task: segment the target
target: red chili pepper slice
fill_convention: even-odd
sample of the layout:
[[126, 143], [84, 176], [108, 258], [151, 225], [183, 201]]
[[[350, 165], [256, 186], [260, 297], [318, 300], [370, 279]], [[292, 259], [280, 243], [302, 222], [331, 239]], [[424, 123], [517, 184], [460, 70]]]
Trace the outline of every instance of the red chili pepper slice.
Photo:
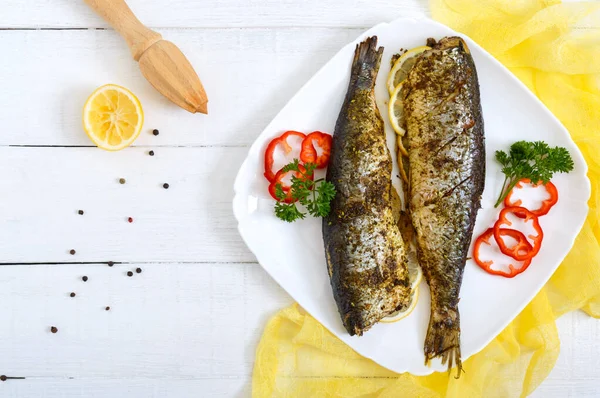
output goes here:
[[[502, 209], [496, 222], [493, 228], [494, 232], [494, 236], [501, 252], [519, 261], [524, 261], [532, 258], [537, 255], [541, 248], [543, 237], [543, 232], [539, 223], [538, 217], [530, 211], [522, 207], [513, 206]], [[508, 247], [501, 237], [500, 228], [501, 230], [503, 225], [511, 226], [513, 224], [506, 217], [507, 213], [512, 213], [521, 218], [525, 219], [525, 223], [532, 219], [532, 224], [538, 235], [533, 236], [531, 235], [527, 236], [533, 241], [533, 247], [531, 250], [524, 252], [521, 242], [512, 247]]]
[[[308, 179], [312, 180], [314, 177], [314, 175], [306, 175], [306, 170], [303, 165], [299, 165], [299, 172], [293, 171], [284, 172], [283, 169], [279, 170], [275, 175], [274, 179], [270, 184], [268, 188], [269, 192], [273, 198], [277, 201], [287, 203], [292, 203], [298, 200], [292, 197], [291, 186], [286, 184], [283, 180], [289, 173], [293, 173], [297, 178]], [[276, 186], [280, 184], [284, 193], [287, 195], [284, 200], [279, 199], [276, 194]]]
[[[491, 268], [493, 261], [483, 261], [480, 257], [480, 248], [482, 244], [491, 245], [490, 239], [495, 233], [495, 228], [490, 228], [475, 240], [473, 254], [474, 260], [478, 266], [490, 274], [502, 276], [508, 278], [512, 278], [526, 270], [531, 263], [531, 258], [524, 260], [524, 261], [520, 268], [515, 268], [514, 264], [508, 264], [509, 272], [501, 270], [495, 270]], [[519, 231], [511, 229], [500, 228], [498, 232], [500, 236], [509, 236], [515, 239], [520, 243], [523, 242], [531, 251], [532, 247], [528, 242], [526, 237]]]
[[[318, 170], [326, 167], [329, 161], [332, 143], [332, 136], [318, 131], [316, 131], [307, 135], [302, 144], [302, 149], [300, 155], [300, 160], [305, 163], [315, 163]], [[313, 141], [316, 141], [318, 145], [322, 150], [322, 154], [318, 157]]]
[[[532, 210], [530, 210], [533, 214], [539, 217], [547, 214], [550, 210], [558, 201], [558, 192], [556, 186], [552, 182], [548, 181], [545, 185], [540, 182], [531, 185], [538, 186], [543, 185], [548, 193], [550, 194], [550, 197], [542, 202], [540, 208]], [[522, 188], [523, 183], [527, 184], [531, 184], [530, 179], [521, 179], [516, 185], [507, 195], [504, 200], [504, 205], [507, 207], [518, 206], [522, 206], [522, 201], [519, 199], [514, 202], [511, 202], [511, 198], [516, 188]], [[522, 216], [515, 214], [520, 217]]]
[[287, 143], [287, 139], [291, 136], [297, 136], [303, 140], [307, 137], [305, 134], [295, 131], [287, 131], [279, 137], [275, 138], [269, 143], [265, 152], [264, 165], [265, 170], [264, 175], [269, 182], [273, 181], [276, 173], [273, 170], [275, 150], [279, 144], [283, 147], [285, 154], [289, 154], [292, 150], [292, 147]]

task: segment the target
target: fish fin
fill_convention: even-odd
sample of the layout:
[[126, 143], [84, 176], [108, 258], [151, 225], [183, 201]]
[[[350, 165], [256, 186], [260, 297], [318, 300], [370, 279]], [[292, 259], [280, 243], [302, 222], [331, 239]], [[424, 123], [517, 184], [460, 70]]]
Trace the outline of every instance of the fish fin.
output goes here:
[[462, 366], [460, 346], [460, 331], [458, 317], [458, 312], [453, 311], [446, 315], [436, 313], [432, 310], [424, 348], [425, 358], [425, 364], [428, 365], [430, 360], [437, 357], [441, 358], [442, 365], [448, 363], [448, 370], [450, 373], [453, 366], [457, 365], [457, 379], [459, 378], [463, 370]]
[[364, 89], [372, 89], [374, 88], [377, 75], [379, 69], [384, 48], [382, 47], [377, 48], [377, 36], [371, 36], [356, 46], [356, 48], [352, 65], [350, 86], [355, 86]]

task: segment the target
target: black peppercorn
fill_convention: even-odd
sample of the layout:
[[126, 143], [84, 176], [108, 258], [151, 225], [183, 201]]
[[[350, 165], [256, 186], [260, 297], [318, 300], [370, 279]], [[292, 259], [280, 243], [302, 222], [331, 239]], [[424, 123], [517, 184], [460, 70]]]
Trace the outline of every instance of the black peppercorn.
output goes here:
[[151, 150], [148, 152], [149, 156], [154, 156], [154, 152], [155, 151]]
[[71, 292], [70, 295], [70, 297], [75, 297], [76, 295], [76, 293], [75, 292]]
[[163, 186], [164, 189], [168, 189], [169, 188], [169, 184], [168, 183], [164, 183]]
[[71, 249], [69, 253], [72, 255], [75, 255], [76, 251], [73, 249]]
[[138, 274], [142, 272], [142, 269], [140, 268], [136, 268], [136, 273], [138, 273]]
[[85, 214], [84, 213], [84, 211], [82, 210], [78, 210], [78, 214], [81, 215]]
[[152, 132], [154, 136], [158, 136], [159, 135], [159, 131], [158, 129], [154, 129]]
[[87, 276], [83, 276], [82, 279], [85, 283], [88, 279], [88, 277]]
[[51, 332], [53, 333], [57, 333], [58, 329], [54, 326], [53, 325], [50, 329]]
[[133, 272], [129, 271], [128, 270], [127, 274], [129, 277], [133, 276]]

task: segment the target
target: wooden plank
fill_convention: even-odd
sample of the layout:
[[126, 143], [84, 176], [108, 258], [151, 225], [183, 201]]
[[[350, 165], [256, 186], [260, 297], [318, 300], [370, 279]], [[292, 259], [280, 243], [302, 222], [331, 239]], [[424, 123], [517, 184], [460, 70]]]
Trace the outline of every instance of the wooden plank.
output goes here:
[[[30, 262], [177, 261], [210, 262], [255, 261], [238, 234], [232, 209], [233, 183], [237, 171], [247, 152], [246, 148], [205, 147], [201, 148], [154, 148], [155, 156], [148, 156], [148, 149], [132, 147], [117, 153], [108, 152], [95, 148], [30, 148], [0, 147], [0, 179], [2, 186], [0, 205], [0, 263]], [[126, 178], [126, 185], [119, 184], [119, 178]], [[167, 190], [162, 187], [164, 183], [171, 184]], [[75, 255], [68, 254], [71, 249], [77, 250]], [[78, 209], [84, 210], [84, 215], [78, 215]], [[128, 217], [133, 217], [133, 223], [128, 223]]]
[[111, 398], [197, 398], [201, 397], [220, 398], [247, 398], [251, 396], [251, 381], [250, 376], [239, 378], [196, 379], [166, 378], [162, 379], [128, 378], [98, 378], [78, 380], [74, 379], [49, 379], [39, 378], [23, 380], [10, 380], [0, 385], [0, 394], [5, 398], [41, 397], [46, 398], [98, 398], [102, 397]]
[[[188, 1], [184, 0], [129, 0], [128, 3], [139, 19], [149, 26], [158, 27], [276, 27], [305, 26], [366, 27], [402, 16], [422, 15], [428, 12], [428, 0], [405, 0], [401, 2], [390, 0], [355, 0], [351, 2], [340, 0], [321, 1], [317, 0], [291, 1], [255, 0], [249, 1], [227, 0]], [[3, 0], [2, 13], [0, 13], [0, 28], [45, 27], [57, 28], [106, 27], [106, 23], [97, 16], [81, 1], [71, 0], [52, 1], [48, 0]]]
[[[230, 29], [161, 30], [164, 36], [179, 44], [201, 76], [209, 97], [209, 115], [190, 114], [170, 103], [154, 90], [141, 74], [124, 43], [113, 31], [0, 31], [0, 44], [6, 61], [0, 62], [0, 123], [3, 127], [0, 136], [0, 145], [92, 145], [82, 128], [81, 115], [83, 103], [95, 88], [106, 83], [115, 83], [128, 87], [139, 97], [145, 110], [145, 129], [135, 145], [248, 145], [307, 80], [341, 48], [360, 34], [363, 29], [254, 29], [248, 30]], [[162, 132], [156, 138], [149, 133], [156, 127]]]
[[580, 311], [576, 311], [566, 314], [557, 320], [557, 324], [561, 345], [560, 355], [554, 368], [548, 377], [531, 396], [532, 398], [561, 397], [597, 397], [600, 389], [600, 380], [597, 370], [600, 366], [600, 359], [597, 354], [600, 350], [600, 322]]
[[[251, 381], [249, 377], [244, 378], [210, 379], [196, 379], [192, 380], [182, 379], [110, 379], [100, 378], [96, 379], [74, 380], [38, 379], [23, 381], [9, 381], [0, 386], [5, 398], [41, 397], [50, 398], [110, 397], [169, 398], [196, 398], [201, 397], [246, 398], [251, 396]], [[563, 398], [567, 397], [586, 398], [596, 398], [599, 386], [598, 382], [592, 379], [582, 380], [554, 380], [548, 379], [529, 397], [534, 398]]]
[[[218, 396], [247, 396], [255, 349], [269, 316], [292, 301], [256, 264], [160, 264], [118, 265], [43, 265], [32, 266], [0, 266], [0, 297], [4, 310], [0, 312], [0, 334], [12, 343], [0, 345], [0, 374], [27, 378], [0, 383], [0, 395], [11, 397], [35, 396], [56, 397], [72, 397], [94, 392], [100, 396], [120, 396], [127, 390], [132, 397], [170, 397], [186, 388], [197, 394], [209, 391]], [[571, 313], [558, 320], [563, 349], [552, 377], [533, 395], [538, 397], [591, 396], [597, 386], [597, 358], [589, 360], [600, 348], [600, 323], [581, 313]], [[126, 271], [142, 268], [142, 273], [127, 278]], [[54, 324], [59, 332], [53, 335], [47, 329]], [[80, 279], [84, 274], [90, 278], [84, 284]], [[103, 309], [107, 304], [112, 308], [107, 312]], [[68, 297], [73, 290], [77, 297]]]
[[597, 354], [600, 350], [600, 322], [581, 311], [576, 311], [564, 315], [557, 322], [561, 344], [561, 355], [551, 375], [555, 380], [572, 381], [579, 380], [594, 379], [596, 382], [596, 386], [600, 388], [600, 381], [597, 370], [600, 366], [600, 358]]
[[[126, 86], [139, 96], [144, 106], [146, 118], [145, 129], [135, 145], [180, 145], [184, 146], [217, 145], [232, 146], [249, 145], [269, 122], [302, 85], [342, 47], [361, 33], [363, 29], [214, 29], [187, 30], [163, 30], [165, 36], [180, 44], [201, 75], [210, 98], [210, 112], [208, 116], [190, 114], [167, 101], [146, 82], [122, 41], [111, 31], [0, 31], [0, 45], [10, 62], [0, 62], [0, 110], [0, 123], [3, 127], [0, 145], [91, 145], [81, 126], [81, 108], [88, 95], [98, 86], [111, 82]], [[157, 127], [162, 133], [156, 138], [149, 133]], [[40, 64], [44, 66], [44, 73], [39, 73]]]
[[[147, 380], [161, 379], [216, 380], [246, 380], [251, 375], [254, 359], [254, 351], [269, 317], [292, 301], [257, 264], [183, 264], [95, 265], [70, 265], [0, 266], [0, 299], [3, 309], [0, 313], [0, 334], [7, 344], [0, 344], [0, 374], [15, 377], [26, 377], [26, 381], [12, 380], [0, 384], [0, 396], [5, 397], [5, 388], [28, 385], [32, 382], [57, 381], [94, 379]], [[52, 325], [59, 329], [55, 335], [49, 331]], [[236, 383], [236, 389], [244, 389], [244, 383]], [[87, 283], [80, 280], [83, 275], [89, 276]], [[126, 271], [134, 271], [132, 278], [126, 275]], [[135, 267], [141, 267], [142, 273], [135, 273]], [[27, 394], [19, 396], [40, 396]]]

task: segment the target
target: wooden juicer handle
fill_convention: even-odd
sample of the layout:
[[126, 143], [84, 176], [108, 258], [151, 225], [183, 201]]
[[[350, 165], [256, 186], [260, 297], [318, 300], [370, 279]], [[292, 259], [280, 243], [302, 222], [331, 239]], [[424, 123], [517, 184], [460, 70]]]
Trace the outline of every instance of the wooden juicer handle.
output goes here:
[[190, 63], [177, 46], [170, 42], [162, 39], [161, 35], [143, 25], [133, 13], [124, 0], [84, 0], [93, 10], [107, 21], [126, 41], [135, 60], [139, 62], [142, 73], [154, 88], [174, 103], [192, 113], [200, 112], [206, 114], [208, 100], [201, 82]]
[[134, 58], [137, 62], [147, 49], [160, 40], [162, 40], [162, 35], [146, 27], [138, 20], [124, 0], [84, 0], [96, 13], [104, 18], [126, 41]]

